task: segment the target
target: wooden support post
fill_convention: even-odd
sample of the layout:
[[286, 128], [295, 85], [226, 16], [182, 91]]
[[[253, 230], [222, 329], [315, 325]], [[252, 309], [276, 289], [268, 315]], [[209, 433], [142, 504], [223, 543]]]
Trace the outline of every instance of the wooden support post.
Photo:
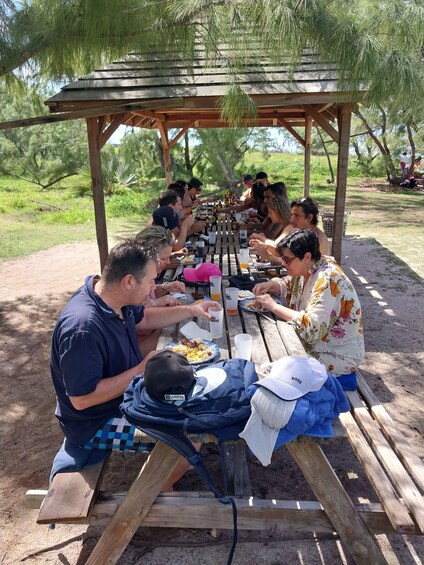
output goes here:
[[170, 148], [168, 137], [168, 131], [165, 123], [158, 121], [157, 124], [161, 137], [162, 142], [165, 172], [166, 182], [168, 186], [172, 181], [171, 161]]
[[111, 520], [87, 561], [87, 565], [111, 565], [116, 563], [153, 504], [163, 485], [168, 481], [181, 457], [174, 449], [162, 442], [158, 442], [135, 480], [131, 486], [126, 497]]
[[310, 116], [306, 116], [305, 125], [305, 135], [304, 158], [304, 197], [308, 197], [310, 192], [310, 169], [311, 147], [311, 139], [312, 123], [312, 119]]
[[102, 270], [107, 260], [108, 252], [108, 244], [106, 218], [101, 164], [99, 134], [100, 134], [99, 127], [98, 118], [88, 118], [87, 123], [88, 143], [92, 185], [97, 242], [99, 251], [101, 268]]
[[333, 525], [351, 554], [356, 563], [363, 565], [388, 565], [378, 546], [362, 520], [353, 504], [321, 449], [317, 443], [302, 443], [297, 440], [286, 445], [288, 450], [298, 465], [327, 514]]
[[352, 104], [342, 104], [338, 110], [339, 143], [338, 154], [335, 203], [334, 210], [333, 238], [332, 241], [332, 254], [339, 263], [341, 263], [342, 244], [344, 220], [347, 180], [349, 151]]

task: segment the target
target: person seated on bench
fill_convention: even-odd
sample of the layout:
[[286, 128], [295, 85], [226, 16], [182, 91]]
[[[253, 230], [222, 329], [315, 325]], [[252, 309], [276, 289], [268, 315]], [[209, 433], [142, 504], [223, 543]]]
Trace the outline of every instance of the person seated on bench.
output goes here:
[[[356, 369], [364, 358], [364, 342], [362, 325], [361, 306], [355, 290], [351, 282], [332, 257], [323, 257], [320, 251], [318, 238], [314, 231], [307, 229], [294, 229], [279, 245], [277, 249], [289, 276], [282, 278], [275, 278], [268, 282], [258, 284], [253, 289], [258, 305], [272, 312], [279, 318], [292, 323], [307, 353], [325, 365], [330, 373], [341, 379], [339, 384], [353, 391], [356, 387]], [[277, 304], [269, 294], [283, 297], [287, 306]]]
[[[72, 470], [72, 459], [75, 463], [74, 469], [91, 463], [98, 463], [102, 458], [98, 452], [102, 450], [105, 455], [112, 450], [130, 450], [145, 451], [149, 446], [134, 443], [134, 429], [122, 416], [119, 408], [125, 390], [135, 376], [143, 373], [146, 362], [157, 352], [151, 352], [143, 358], [138, 347], [137, 329], [153, 330], [175, 324], [192, 316], [210, 318], [209, 309], [217, 304], [205, 301], [190, 305], [146, 309], [141, 305], [155, 287], [157, 251], [144, 245], [136, 236], [117, 244], [110, 252], [101, 276], [89, 276], [82, 287], [74, 294], [60, 315], [53, 331], [51, 357], [51, 374], [57, 397], [56, 414], [65, 437], [64, 445], [57, 456], [61, 462], [55, 461], [53, 466], [56, 471]], [[66, 463], [67, 453], [70, 457]]]
[[[172, 247], [174, 239], [172, 232], [160, 226], [148, 226], [136, 235], [137, 238], [145, 245], [156, 249], [158, 255], [157, 270], [158, 278], [162, 272], [168, 268], [171, 262], [172, 251]], [[154, 291], [153, 289], [145, 302], [145, 308], [149, 308], [161, 306], [178, 306], [182, 304], [178, 299], [170, 295], [171, 292], [182, 293], [186, 292], [185, 284], [181, 281], [173, 281], [160, 283], [156, 278], [156, 285]], [[138, 329], [137, 334], [140, 351], [144, 355], [148, 352], [156, 349], [161, 330], [162, 329], [150, 330]]]
[[152, 212], [152, 224], [161, 226], [171, 230], [175, 237], [175, 242], [173, 246], [173, 251], [179, 251], [183, 249], [185, 241], [187, 241], [189, 233], [195, 222], [194, 216], [190, 215], [183, 217], [181, 197], [177, 193], [172, 190], [167, 190], [161, 194], [158, 202], [159, 206]]
[[[312, 229], [318, 237], [319, 240], [321, 255], [329, 255], [329, 242], [325, 233], [317, 226], [318, 222], [318, 214], [319, 212], [317, 203], [309, 197], [295, 200], [291, 202], [291, 217], [290, 222], [293, 228], [297, 228]], [[281, 235], [274, 240], [268, 239], [262, 234], [253, 234], [249, 241], [249, 245], [260, 257], [262, 261], [269, 261], [280, 266], [283, 262], [277, 252], [277, 246], [287, 234], [287, 229]]]
[[[264, 202], [268, 208], [271, 201], [278, 198], [284, 200], [284, 212], [282, 215], [284, 219], [284, 226], [290, 223], [290, 205], [287, 196], [287, 188], [283, 182], [277, 182], [273, 184], [270, 184], [264, 188]], [[275, 239], [279, 236], [279, 231], [275, 229], [275, 227], [269, 213], [269, 208], [268, 213], [265, 219], [261, 222], [258, 222], [255, 217], [245, 225], [240, 226], [241, 229], [246, 228], [250, 236], [252, 232], [259, 233], [263, 233], [267, 239]]]

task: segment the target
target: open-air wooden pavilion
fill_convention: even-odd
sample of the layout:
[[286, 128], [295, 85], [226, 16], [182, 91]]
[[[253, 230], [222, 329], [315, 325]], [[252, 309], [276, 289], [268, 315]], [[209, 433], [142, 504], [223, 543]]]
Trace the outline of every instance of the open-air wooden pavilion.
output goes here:
[[[169, 53], [144, 55], [132, 54], [67, 85], [58, 93], [45, 102], [55, 117], [51, 116], [50, 120], [80, 118], [86, 118], [95, 212], [97, 237], [102, 267], [108, 254], [107, 231], [101, 168], [101, 149], [120, 125], [159, 130], [163, 145], [166, 181], [172, 181], [171, 162], [171, 149], [189, 128], [214, 128], [231, 127], [221, 116], [219, 102], [227, 92], [231, 79], [228, 73], [228, 57], [223, 53], [217, 56], [212, 66], [206, 59], [204, 50], [199, 47], [193, 60], [189, 61]], [[293, 71], [289, 64], [276, 64], [259, 56], [245, 63], [236, 80], [240, 86], [254, 101], [257, 111], [255, 118], [247, 118], [242, 125], [262, 127], [284, 127], [304, 147], [304, 194], [309, 195], [311, 130], [314, 125], [322, 128], [338, 144], [338, 154], [332, 251], [333, 255], [340, 261], [345, 201], [351, 114], [353, 106], [364, 95], [363, 91], [350, 91], [340, 88], [336, 66], [331, 63], [321, 64], [313, 53], [305, 51], [297, 68]], [[172, 139], [168, 136], [171, 129], [177, 132]]]

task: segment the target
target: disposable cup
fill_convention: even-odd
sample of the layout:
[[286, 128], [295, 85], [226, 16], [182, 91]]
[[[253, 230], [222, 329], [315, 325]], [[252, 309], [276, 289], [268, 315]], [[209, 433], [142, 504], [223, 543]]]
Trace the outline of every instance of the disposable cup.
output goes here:
[[223, 326], [224, 312], [223, 308], [219, 306], [219, 309], [210, 309], [209, 312], [211, 316], [210, 322], [210, 332], [214, 340], [222, 337], [223, 331]]
[[238, 310], [238, 299], [239, 289], [234, 287], [230, 287], [225, 289], [225, 303], [227, 315], [236, 315]]
[[222, 276], [211, 276], [209, 277], [210, 287], [210, 295], [212, 300], [219, 300], [222, 298], [221, 293]]
[[234, 337], [235, 341], [236, 357], [250, 361], [251, 360], [252, 346], [252, 336], [248, 334], [238, 334]]
[[240, 251], [239, 260], [240, 264], [240, 268], [245, 269], [249, 268], [248, 267], [249, 255], [249, 249], [247, 248], [241, 248]]
[[215, 245], [216, 243], [217, 235], [216, 231], [211, 231], [209, 234], [209, 244], [211, 245]]
[[204, 240], [200, 239], [199, 239], [196, 244], [196, 256], [200, 258], [203, 258], [205, 254], [205, 244]]
[[241, 229], [239, 232], [239, 239], [241, 244], [243, 244], [247, 243], [247, 230], [245, 229]]

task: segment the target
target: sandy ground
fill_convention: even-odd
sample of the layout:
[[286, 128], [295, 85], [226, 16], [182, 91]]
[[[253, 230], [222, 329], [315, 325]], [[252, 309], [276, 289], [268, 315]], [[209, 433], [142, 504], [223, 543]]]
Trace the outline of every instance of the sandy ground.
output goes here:
[[[50, 380], [48, 363], [50, 334], [57, 315], [74, 290], [79, 287], [87, 274], [98, 272], [98, 259], [95, 243], [81, 243], [60, 246], [0, 265], [0, 314], [1, 336], [0, 361], [0, 403], [1, 441], [0, 478], [1, 497], [0, 564], [29, 563], [83, 564], [101, 534], [102, 528], [59, 525], [53, 530], [35, 523], [37, 511], [25, 507], [24, 496], [26, 489], [46, 488], [51, 461], [61, 442], [61, 433], [54, 417], [54, 395]], [[424, 363], [423, 281], [404, 264], [373, 241], [356, 238], [345, 238], [343, 266], [357, 288], [364, 311], [367, 352], [363, 372], [371, 386], [420, 456], [424, 457], [423, 377]], [[148, 565], [174, 563], [206, 565], [227, 562], [229, 532], [218, 531], [214, 537], [209, 531], [140, 528], [119, 561], [121, 565], [141, 563]], [[262, 532], [241, 532], [234, 564], [328, 564], [353, 562], [336, 537], [301, 533], [285, 533], [270, 530]], [[263, 498], [311, 500], [313, 495], [283, 448], [274, 457], [272, 466], [264, 469], [253, 460], [249, 463], [254, 494]], [[363, 497], [376, 500], [349, 447], [331, 447], [326, 450], [342, 482], [354, 498]], [[397, 536], [379, 536], [378, 541], [390, 564], [419, 564], [424, 557], [424, 538]], [[106, 488], [126, 489], [140, 466], [142, 455], [115, 454], [112, 458], [104, 483]], [[187, 490], [204, 489], [195, 473], [190, 471], [178, 484], [177, 488]], [[209, 445], [205, 450], [208, 467], [218, 476], [218, 462], [215, 448]]]

